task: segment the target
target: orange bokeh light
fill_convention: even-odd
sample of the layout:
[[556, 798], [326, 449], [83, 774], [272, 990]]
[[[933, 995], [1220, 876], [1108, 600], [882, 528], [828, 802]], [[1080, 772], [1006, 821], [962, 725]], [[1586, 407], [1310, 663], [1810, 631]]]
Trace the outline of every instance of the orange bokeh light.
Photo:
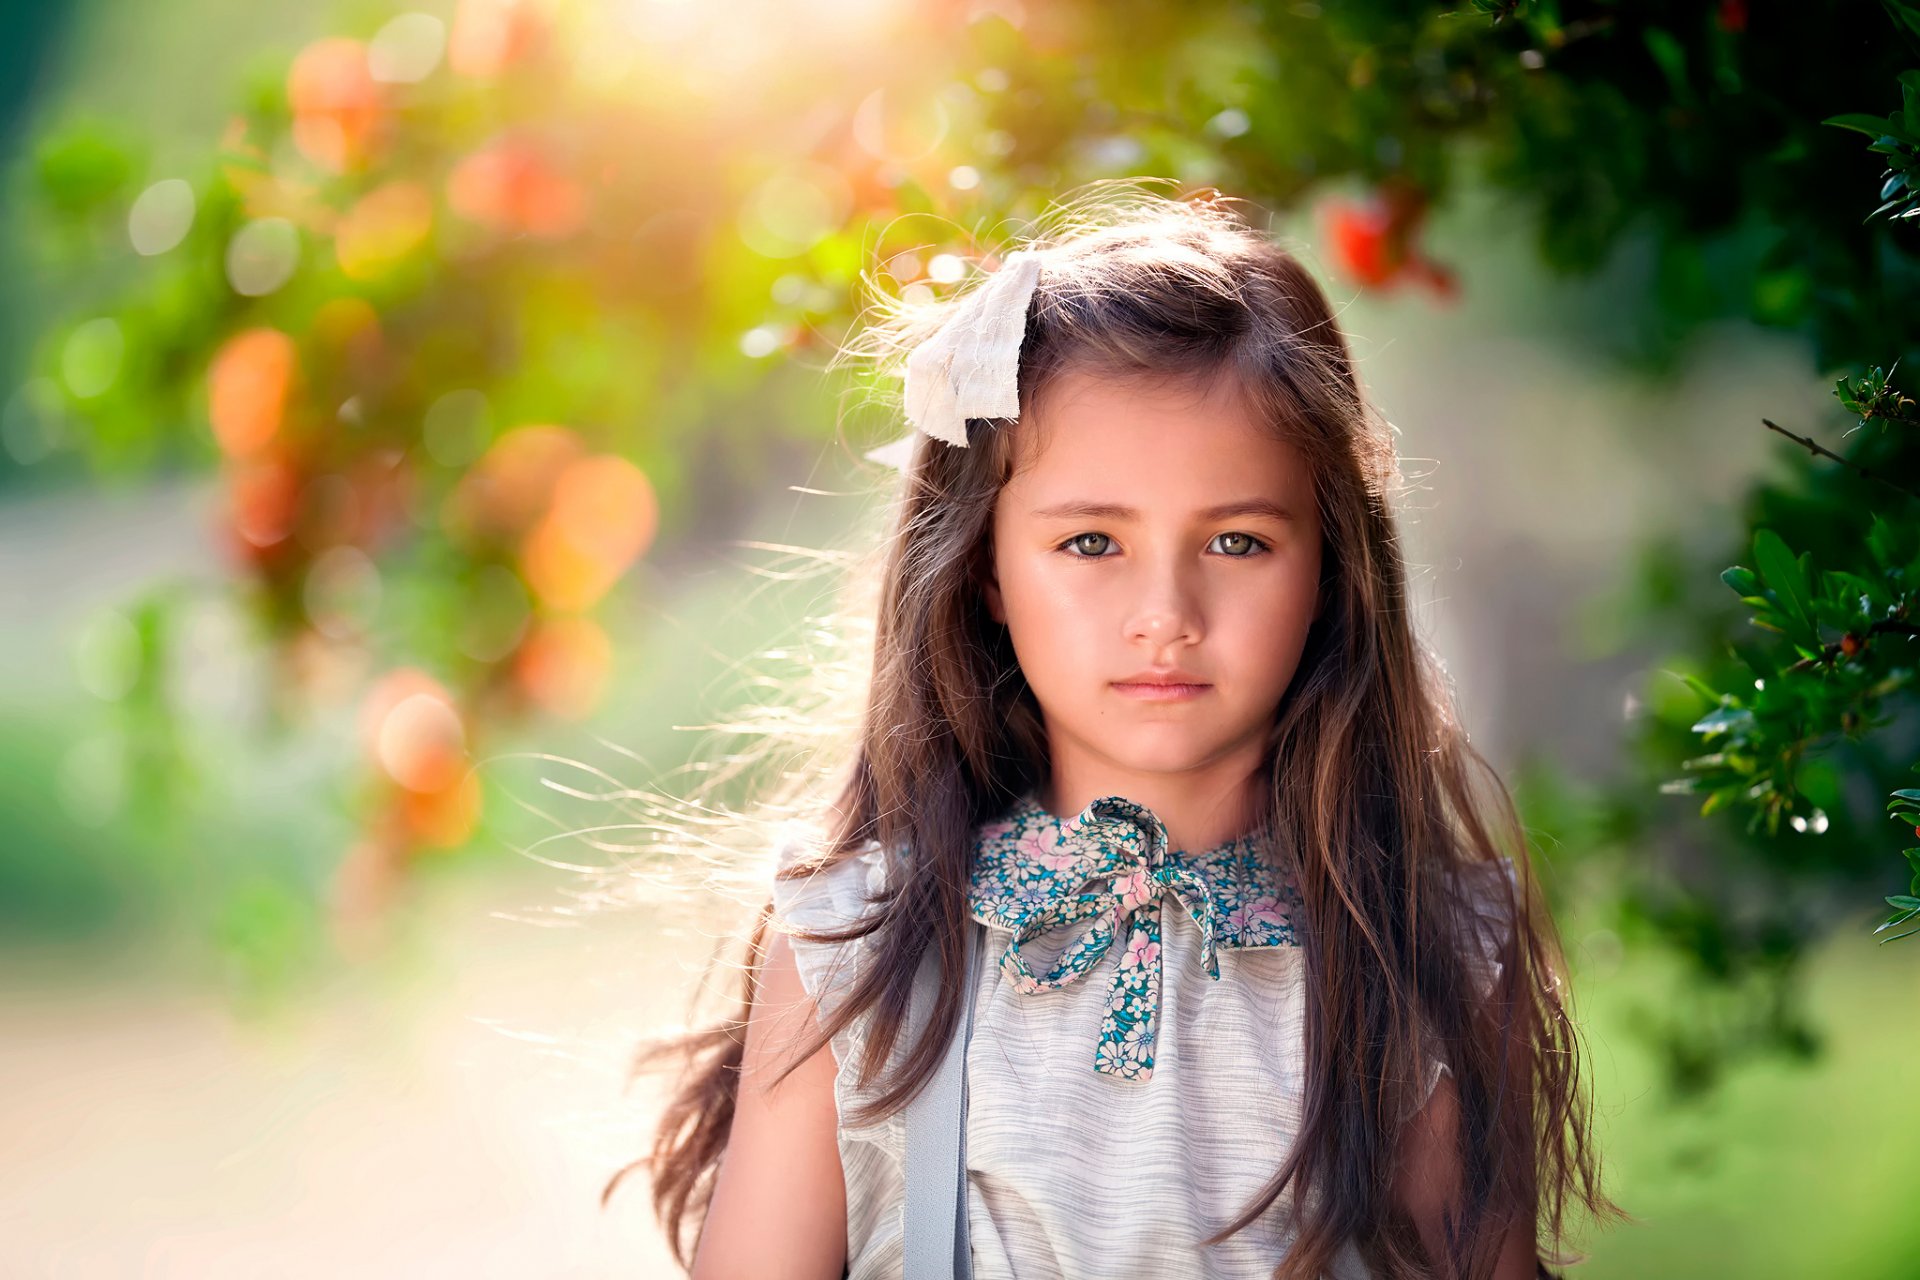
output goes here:
[[461, 216], [496, 231], [527, 234], [542, 238], [556, 238], [577, 231], [585, 222], [586, 198], [583, 187], [561, 172], [537, 146], [524, 140], [499, 141], [465, 158], [448, 178], [448, 204]]
[[381, 86], [372, 78], [365, 42], [342, 37], [314, 40], [295, 57], [287, 77], [287, 99], [293, 114], [292, 136], [299, 150], [315, 164], [336, 174], [358, 169], [371, 155], [383, 112]]
[[450, 695], [439, 682], [418, 669], [402, 668], [384, 675], [364, 697], [359, 716], [362, 740], [369, 755], [391, 780], [409, 791], [431, 794], [451, 789], [468, 770], [464, 722]]
[[522, 0], [461, 0], [449, 35], [447, 53], [448, 68], [456, 74], [480, 79], [495, 76], [533, 53], [545, 35], [545, 18]]
[[264, 327], [246, 330], [228, 339], [215, 355], [209, 370], [209, 414], [216, 440], [225, 453], [235, 458], [250, 456], [265, 447], [279, 431], [298, 368], [298, 354], [291, 337], [277, 330]]
[[530, 424], [503, 433], [462, 479], [448, 502], [444, 517], [450, 532], [467, 537], [517, 539], [546, 509], [560, 475], [586, 452], [580, 437], [566, 427], [549, 424]]
[[271, 454], [235, 461], [229, 470], [228, 493], [230, 527], [246, 548], [257, 550], [276, 546], [288, 537], [298, 516], [303, 479], [298, 468], [286, 458]]
[[602, 454], [579, 459], [557, 478], [549, 510], [524, 541], [520, 554], [523, 576], [537, 597], [550, 608], [566, 611], [585, 610], [599, 601], [633, 561], [650, 543], [657, 527], [658, 509], [653, 487], [639, 468], [619, 456]]
[[589, 618], [566, 616], [540, 620], [514, 655], [513, 672], [516, 683], [533, 702], [552, 714], [569, 718], [581, 718], [591, 713], [603, 696], [613, 661], [613, 647], [605, 631]]
[[442, 848], [453, 848], [463, 844], [470, 838], [478, 823], [482, 806], [482, 791], [478, 775], [468, 771], [444, 788], [429, 793], [402, 789], [397, 800], [398, 815], [407, 833], [420, 845]]

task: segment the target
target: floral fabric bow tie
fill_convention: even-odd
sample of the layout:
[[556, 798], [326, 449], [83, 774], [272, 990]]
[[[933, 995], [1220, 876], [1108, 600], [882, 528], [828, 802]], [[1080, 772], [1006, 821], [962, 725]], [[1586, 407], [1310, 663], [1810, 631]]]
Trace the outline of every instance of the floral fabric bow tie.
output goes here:
[[[1242, 837], [1197, 855], [1172, 850], [1165, 826], [1152, 811], [1119, 795], [1097, 799], [1070, 822], [1057, 819], [1028, 794], [1007, 818], [982, 826], [975, 849], [969, 894], [973, 918], [1013, 933], [998, 965], [1016, 990], [1028, 996], [1063, 987], [1088, 973], [1126, 932], [1093, 1065], [1101, 1073], [1143, 1081], [1152, 1077], [1161, 985], [1161, 898], [1169, 894], [1200, 928], [1205, 971], [1216, 981], [1220, 974], [1217, 948], [1298, 945], [1293, 923], [1301, 901], [1291, 878], [1280, 875], [1250, 838]], [[1021, 948], [1061, 928], [1075, 931], [1045, 975], [1035, 974]]]

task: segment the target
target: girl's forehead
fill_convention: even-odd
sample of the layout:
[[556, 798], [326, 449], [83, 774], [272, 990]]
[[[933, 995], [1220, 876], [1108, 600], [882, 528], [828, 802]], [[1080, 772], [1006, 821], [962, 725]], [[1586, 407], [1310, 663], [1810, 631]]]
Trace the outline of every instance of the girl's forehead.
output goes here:
[[1211, 382], [1103, 378], [1069, 373], [1011, 428], [1024, 433], [1008, 488], [1042, 504], [1074, 500], [1126, 501], [1131, 504], [1190, 506], [1188, 499], [1268, 495], [1276, 500], [1297, 499], [1312, 486], [1304, 456], [1260, 416], [1240, 388], [1225, 378]]

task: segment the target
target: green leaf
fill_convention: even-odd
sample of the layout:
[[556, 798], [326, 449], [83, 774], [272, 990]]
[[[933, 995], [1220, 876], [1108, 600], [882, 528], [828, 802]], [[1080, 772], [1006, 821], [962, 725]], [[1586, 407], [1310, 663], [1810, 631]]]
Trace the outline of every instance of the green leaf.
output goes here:
[[1724, 570], [1720, 578], [1741, 597], [1752, 597], [1759, 594], [1759, 585], [1756, 575], [1746, 567], [1736, 565]]
[[1691, 727], [1693, 732], [1709, 735], [1730, 731], [1735, 728], [1750, 725], [1754, 719], [1750, 709], [1739, 707], [1722, 707], [1697, 721]]
[[1876, 512], [1866, 540], [1877, 564], [1883, 569], [1891, 569], [1902, 566], [1911, 555], [1905, 549], [1909, 542], [1910, 531]]
[[1824, 119], [1821, 124], [1857, 131], [1872, 136], [1882, 135], [1886, 126], [1886, 117], [1861, 113], [1847, 113]]
[[1683, 682], [1710, 703], [1719, 705], [1722, 694], [1696, 676], [1689, 673], [1679, 673]]
[[1796, 560], [1782, 539], [1770, 529], [1762, 528], [1756, 531], [1754, 551], [1759, 572], [1766, 583], [1776, 592], [1791, 618], [1799, 620], [1810, 629], [1812, 625], [1808, 587], [1802, 561]]
[[1668, 31], [1655, 27], [1648, 27], [1643, 32], [1643, 40], [1650, 55], [1667, 80], [1675, 97], [1681, 100], [1691, 96], [1687, 76], [1685, 50], [1679, 41]]
[[1740, 641], [1732, 641], [1729, 647], [1742, 662], [1757, 675], [1763, 678], [1772, 679], [1778, 675], [1778, 666], [1760, 646]]
[[1875, 601], [1884, 599], [1883, 584], [1852, 573], [1829, 569], [1823, 576], [1833, 603], [1849, 613], [1871, 611]]
[[[1886, 901], [1900, 908], [1901, 913], [1885, 921], [1873, 931], [1877, 934], [1898, 926], [1913, 918], [1915, 914], [1920, 913], [1920, 899], [1903, 895], [1888, 896]], [[1912, 907], [1902, 907], [1901, 903], [1912, 903]], [[1902, 937], [1911, 935], [1903, 934], [1898, 936]]]

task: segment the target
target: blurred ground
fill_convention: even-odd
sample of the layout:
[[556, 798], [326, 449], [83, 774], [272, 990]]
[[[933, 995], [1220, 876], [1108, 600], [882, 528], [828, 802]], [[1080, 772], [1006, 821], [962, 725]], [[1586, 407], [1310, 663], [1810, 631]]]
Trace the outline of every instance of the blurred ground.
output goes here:
[[11, 959], [0, 975], [0, 1126], [9, 1156], [0, 1163], [0, 1273], [10, 1277], [477, 1277], [668, 1276], [672, 1269], [638, 1181], [630, 1181], [603, 1213], [598, 1191], [614, 1170], [641, 1152], [653, 1081], [619, 1092], [632, 1034], [679, 1019], [687, 984], [674, 951], [634, 912], [567, 930], [506, 919], [547, 895], [522, 877], [442, 881], [423, 901], [413, 952], [397, 970], [349, 977], [266, 1023], [237, 1025], [218, 999], [165, 979]]

